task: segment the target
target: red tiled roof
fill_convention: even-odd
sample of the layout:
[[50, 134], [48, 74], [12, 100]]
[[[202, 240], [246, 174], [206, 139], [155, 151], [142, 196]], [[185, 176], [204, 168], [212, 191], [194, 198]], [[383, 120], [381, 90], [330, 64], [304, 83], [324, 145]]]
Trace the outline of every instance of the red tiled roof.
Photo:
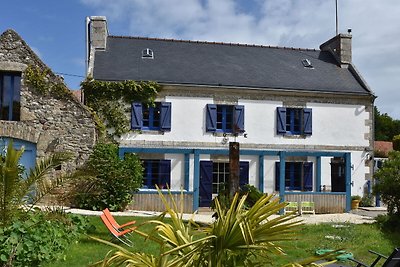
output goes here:
[[78, 90], [71, 90], [71, 91], [76, 98], [81, 102], [82, 102], [82, 92], [79, 88]]
[[392, 142], [384, 141], [376, 141], [375, 140], [374, 145], [375, 154], [379, 154], [379, 156], [385, 156], [387, 157], [389, 152], [393, 151], [393, 144]]

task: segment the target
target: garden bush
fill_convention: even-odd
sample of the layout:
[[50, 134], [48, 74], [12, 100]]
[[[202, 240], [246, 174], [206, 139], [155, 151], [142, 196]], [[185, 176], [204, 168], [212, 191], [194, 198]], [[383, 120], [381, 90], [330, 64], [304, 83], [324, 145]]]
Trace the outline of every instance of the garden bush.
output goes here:
[[95, 147], [93, 152], [84, 168], [77, 172], [72, 194], [74, 199], [75, 205], [81, 208], [97, 210], [108, 208], [113, 211], [124, 210], [131, 201], [133, 197], [132, 193], [136, 191], [141, 187], [143, 174], [143, 168], [140, 159], [134, 154], [126, 154], [124, 159], [120, 158], [118, 152], [118, 145], [110, 143], [98, 143]]
[[79, 239], [79, 235], [84, 232], [88, 227], [87, 219], [81, 216], [57, 214], [50, 212], [33, 211], [26, 214], [25, 218], [16, 220], [10, 225], [0, 229], [0, 266], [39, 266], [43, 263], [57, 259], [62, 258], [63, 253], [69, 244], [74, 241]]
[[[263, 194], [259, 189], [252, 185], [248, 184], [246, 184], [240, 188], [239, 195], [241, 197], [245, 195], [247, 196], [246, 199], [244, 207], [247, 208], [251, 208], [260, 198], [264, 196], [264, 192]], [[222, 191], [221, 189], [219, 195], [215, 198], [214, 199], [211, 204], [211, 208], [214, 210], [216, 209], [215, 202], [217, 198], [219, 202], [223, 209], [228, 209], [230, 206], [230, 200], [228, 196], [228, 192], [227, 191], [223, 189]]]
[[387, 205], [388, 213], [391, 216], [395, 216], [400, 217], [400, 152], [394, 151], [389, 153], [389, 158], [384, 162], [382, 167], [375, 173], [376, 183], [373, 188], [374, 194], [380, 194], [383, 202]]

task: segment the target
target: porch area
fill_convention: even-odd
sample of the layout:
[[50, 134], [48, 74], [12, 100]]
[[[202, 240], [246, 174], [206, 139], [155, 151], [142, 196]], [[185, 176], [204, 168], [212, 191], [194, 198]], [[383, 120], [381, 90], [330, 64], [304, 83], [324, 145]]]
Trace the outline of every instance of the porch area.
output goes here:
[[315, 212], [319, 214], [323, 214], [342, 213], [346, 212], [346, 193], [332, 193], [316, 192], [310, 193], [304, 192], [294, 193], [286, 193], [285, 197], [285, 201], [290, 202], [299, 202], [297, 203], [306, 202], [314, 202], [315, 208]]

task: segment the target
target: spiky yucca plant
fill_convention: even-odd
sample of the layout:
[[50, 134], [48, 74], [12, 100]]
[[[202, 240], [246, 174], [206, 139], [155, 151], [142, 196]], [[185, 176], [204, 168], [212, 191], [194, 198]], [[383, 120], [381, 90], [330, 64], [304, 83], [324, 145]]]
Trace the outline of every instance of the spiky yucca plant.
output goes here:
[[[160, 220], [151, 220], [143, 224], [155, 224], [154, 232], [148, 234], [140, 231], [140, 226], [134, 232], [160, 244], [160, 256], [148, 255], [144, 253], [132, 252], [125, 248], [109, 242], [95, 238], [94, 239], [112, 246], [116, 249], [107, 254], [104, 261], [97, 263], [101, 266], [141, 266], [145, 267], [194, 266], [264, 266], [273, 265], [270, 259], [271, 254], [283, 254], [283, 250], [277, 245], [276, 241], [286, 241], [296, 239], [296, 228], [303, 223], [295, 219], [296, 215], [292, 213], [280, 216], [270, 216], [275, 214], [287, 204], [279, 202], [279, 198], [272, 195], [262, 197], [248, 210], [244, 209], [246, 195], [239, 199], [239, 195], [235, 196], [228, 210], [222, 209], [220, 203], [216, 200], [216, 210], [218, 217], [214, 222], [204, 227], [198, 228], [192, 220], [185, 222], [182, 216], [182, 207], [178, 208], [171, 195], [172, 208], [168, 203], [164, 195], [160, 193], [160, 197], [167, 210], [162, 214]], [[293, 263], [286, 266], [319, 266], [312, 262], [324, 257], [317, 257], [313, 257], [298, 263]], [[165, 216], [171, 217], [170, 222], [165, 222], [161, 219]]]
[[[29, 209], [46, 194], [62, 183], [62, 178], [59, 177], [51, 180], [47, 179], [47, 175], [57, 166], [71, 158], [71, 155], [64, 153], [56, 153], [36, 164], [35, 168], [29, 171], [27, 177], [22, 176], [24, 171], [19, 164], [19, 160], [24, 153], [24, 149], [19, 150], [13, 149], [13, 142], [11, 141], [8, 145], [5, 155], [0, 156], [0, 225], [7, 225], [21, 210], [21, 206], [27, 203], [30, 203]], [[34, 192], [34, 194], [29, 194], [30, 192]]]

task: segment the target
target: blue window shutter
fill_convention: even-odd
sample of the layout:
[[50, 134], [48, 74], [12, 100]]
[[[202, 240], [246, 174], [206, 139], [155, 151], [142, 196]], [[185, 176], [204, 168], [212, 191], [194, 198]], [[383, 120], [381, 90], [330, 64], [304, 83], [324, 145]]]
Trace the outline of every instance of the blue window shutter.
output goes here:
[[160, 185], [158, 186], [163, 186], [163, 188], [167, 188], [167, 184], [170, 189], [170, 187], [171, 161], [169, 160], [160, 160], [159, 165], [159, 173]]
[[211, 161], [200, 161], [200, 187], [199, 191], [200, 203], [199, 203], [201, 207], [205, 207], [203, 206], [209, 207], [211, 203], [212, 199], [212, 180], [213, 162]]
[[304, 132], [302, 132], [306, 135], [312, 135], [312, 109], [308, 108], [305, 108], [303, 111], [303, 126]]
[[239, 183], [240, 187], [242, 187], [247, 184], [249, 183], [249, 162], [245, 161], [240, 161], [239, 165], [240, 169], [239, 179], [240, 179]]
[[242, 105], [236, 105], [234, 108], [234, 123], [233, 128], [234, 126], [233, 132], [235, 133], [239, 133], [244, 132], [244, 106]]
[[280, 190], [280, 162], [275, 162], [275, 190], [278, 191]]
[[162, 102], [161, 105], [160, 110], [161, 108], [160, 121], [161, 119], [160, 127], [161, 131], [171, 131], [171, 103], [169, 102]]
[[132, 103], [132, 109], [131, 128], [134, 129], [141, 129], [143, 125], [143, 119], [142, 108], [142, 104], [137, 102], [133, 102], [135, 103]]
[[303, 167], [304, 172], [303, 183], [304, 183], [303, 186], [305, 191], [312, 191], [313, 187], [313, 163], [311, 162], [304, 162]]
[[286, 134], [286, 108], [284, 107], [277, 107], [277, 134]]
[[217, 106], [214, 104], [207, 104], [206, 109], [206, 131], [211, 132], [209, 131], [213, 132], [216, 131], [217, 115]]

